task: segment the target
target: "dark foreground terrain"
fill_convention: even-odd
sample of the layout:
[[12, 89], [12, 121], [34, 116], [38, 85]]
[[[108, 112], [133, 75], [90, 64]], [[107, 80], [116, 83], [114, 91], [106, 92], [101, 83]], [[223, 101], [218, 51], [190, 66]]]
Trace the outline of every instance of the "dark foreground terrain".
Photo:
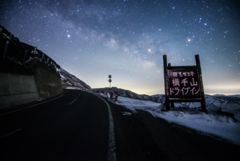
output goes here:
[[[65, 90], [63, 96], [55, 99], [35, 106], [31, 106], [21, 109], [0, 114], [0, 149], [1, 153], [0, 158], [1, 161], [10, 160], [85, 160], [87, 161], [92, 160], [109, 160], [108, 150], [109, 148], [108, 140], [109, 134], [109, 118], [107, 106], [105, 102], [93, 94], [88, 92], [73, 90]], [[162, 119], [152, 117], [149, 113], [141, 111], [137, 113], [132, 113], [123, 107], [108, 102], [112, 111], [116, 145], [116, 160], [120, 161], [163, 160], [210, 160], [239, 160], [240, 147], [219, 138], [212, 136], [203, 134], [194, 130], [168, 122]]]

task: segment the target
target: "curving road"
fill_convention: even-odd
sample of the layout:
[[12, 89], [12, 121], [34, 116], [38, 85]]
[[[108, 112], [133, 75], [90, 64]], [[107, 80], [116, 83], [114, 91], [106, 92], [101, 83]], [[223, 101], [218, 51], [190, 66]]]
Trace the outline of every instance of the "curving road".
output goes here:
[[90, 161], [154, 161], [163, 160], [180, 161], [193, 160], [197, 161], [228, 160], [239, 160], [240, 146], [232, 144], [225, 140], [214, 136], [204, 134], [194, 130], [168, 122], [162, 119], [152, 117], [149, 113], [141, 111], [137, 113], [133, 113], [125, 108], [114, 104], [95, 95], [84, 91], [72, 90], [64, 90], [64, 95], [49, 101], [6, 113], [0, 114], [0, 161], [20, 160], [27, 161], [39, 160], [44, 161], [62, 160], [67, 161], [71, 160]]
[[88, 92], [73, 90], [65, 90], [64, 95], [54, 100], [35, 106], [31, 106], [21, 110], [3, 114], [0, 117], [1, 126], [0, 137], [0, 143], [1, 151], [0, 160], [49, 160], [79, 160], [81, 157], [81, 160], [108, 160], [109, 118], [108, 109], [105, 102], [94, 95]]

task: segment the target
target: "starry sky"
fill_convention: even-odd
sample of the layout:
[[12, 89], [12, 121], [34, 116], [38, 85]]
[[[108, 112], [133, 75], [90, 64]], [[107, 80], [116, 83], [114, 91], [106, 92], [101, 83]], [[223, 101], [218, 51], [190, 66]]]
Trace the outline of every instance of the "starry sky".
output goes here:
[[195, 65], [195, 55], [199, 53], [202, 70], [202, 74], [205, 93], [210, 94], [218, 93], [225, 94], [240, 94], [240, 15], [237, 1], [229, 0], [50, 0], [2, 0], [0, 6], [0, 24], [17, 37], [23, 42], [35, 46], [56, 61], [61, 67], [82, 80], [93, 88], [109, 87], [108, 74], [112, 74], [112, 86], [130, 90], [139, 94], [164, 94], [163, 57], [164, 53], [168, 57], [168, 61], [172, 66], [189, 65]]

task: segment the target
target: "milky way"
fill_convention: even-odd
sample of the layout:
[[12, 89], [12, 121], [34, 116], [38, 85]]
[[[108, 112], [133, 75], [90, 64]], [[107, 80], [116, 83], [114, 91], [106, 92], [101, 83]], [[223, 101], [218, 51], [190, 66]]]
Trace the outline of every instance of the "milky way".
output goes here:
[[108, 75], [112, 74], [112, 86], [120, 88], [127, 89], [140, 94], [156, 94], [164, 93], [163, 62], [163, 55], [166, 54], [170, 63], [174, 66], [185, 65], [195, 65], [195, 59], [194, 55], [199, 54], [201, 63], [205, 93], [240, 93], [240, 16], [237, 1], [211, 0], [194, 0], [185, 0], [181, 1], [177, 0], [154, 0], [103, 0], [99, 1], [89, 0], [61, 1], [55, 0], [50, 2], [46, 0], [40, 0], [36, 1], [30, 0], [26, 1], [22, 0], [16, 1], [6, 0], [1, 2], [0, 13], [0, 24], [25, 43], [35, 46], [52, 58], [64, 69], [75, 75], [88, 84], [93, 88], [104, 87], [109, 86], [108, 79]]

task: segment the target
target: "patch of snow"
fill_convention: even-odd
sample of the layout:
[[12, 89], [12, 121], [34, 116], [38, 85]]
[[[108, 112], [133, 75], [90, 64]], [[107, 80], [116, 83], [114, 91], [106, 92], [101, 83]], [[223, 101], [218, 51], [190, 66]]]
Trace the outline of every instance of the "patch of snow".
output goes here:
[[123, 112], [122, 115], [131, 115], [131, 112]]
[[104, 93], [100, 93], [100, 96], [107, 98], [108, 98], [108, 96], [103, 94]]
[[78, 90], [82, 90], [82, 88], [78, 87], [71, 86], [69, 87], [64, 87], [62, 88], [67, 89]]
[[125, 97], [118, 97], [118, 101], [117, 99], [116, 104], [125, 106], [126, 107], [132, 111], [134, 113], [138, 112], [136, 110], [136, 109], [139, 110], [156, 110], [160, 111], [160, 109], [161, 103], [158, 103], [150, 101], [146, 101], [134, 99], [129, 98]]

